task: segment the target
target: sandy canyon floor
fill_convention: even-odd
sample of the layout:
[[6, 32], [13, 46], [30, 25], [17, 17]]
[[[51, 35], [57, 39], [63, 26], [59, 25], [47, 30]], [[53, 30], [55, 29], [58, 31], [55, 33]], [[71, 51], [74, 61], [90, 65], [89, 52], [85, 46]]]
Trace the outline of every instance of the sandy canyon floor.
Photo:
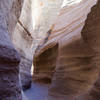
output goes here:
[[49, 85], [36, 83], [32, 83], [32, 87], [28, 90], [27, 90], [24, 92], [27, 99], [30, 100], [44, 100], [47, 95], [48, 91]]

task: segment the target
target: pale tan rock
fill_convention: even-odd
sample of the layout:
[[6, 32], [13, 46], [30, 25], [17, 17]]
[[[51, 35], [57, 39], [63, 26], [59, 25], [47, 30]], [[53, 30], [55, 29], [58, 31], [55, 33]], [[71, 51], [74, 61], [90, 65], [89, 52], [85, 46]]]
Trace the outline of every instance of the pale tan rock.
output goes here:
[[53, 0], [55, 1], [47, 0], [24, 0], [23, 6], [22, 10], [21, 15], [17, 24], [15, 30], [14, 34], [12, 34], [12, 40], [16, 48], [20, 54], [21, 56], [20, 70], [22, 83], [22, 86], [24, 89], [30, 87], [31, 83], [31, 70], [33, 58], [35, 50], [40, 42], [41, 41], [46, 37], [47, 37], [47, 32], [50, 28], [55, 20], [60, 9], [62, 4], [63, 0]]
[[34, 38], [33, 40], [32, 33], [32, 16], [31, 12], [32, 12], [31, 6], [32, 0], [24, 0], [24, 1], [20, 17], [16, 26], [14, 33], [12, 35], [12, 40], [15, 47], [18, 51], [21, 56], [20, 69], [20, 75], [21, 79], [22, 87], [24, 90], [28, 88], [30, 88], [31, 84], [31, 78], [32, 80], [31, 73], [31, 69], [33, 57], [32, 45]]
[[[54, 65], [56, 64], [55, 72], [53, 76], [52, 83], [51, 87], [49, 91], [49, 98], [48, 96], [47, 100], [66, 100], [66, 98], [74, 97], [84, 93], [90, 89], [93, 85], [96, 80], [98, 75], [98, 71], [97, 67], [94, 62], [95, 50], [93, 50], [93, 45], [90, 45], [92, 43], [93, 44], [94, 42], [90, 42], [94, 40], [93, 39], [89, 40], [89, 44], [84, 40], [85, 35], [83, 35], [83, 31], [81, 36], [81, 31], [84, 25], [84, 23], [87, 17], [87, 14], [91, 11], [91, 7], [92, 7], [96, 4], [97, 0], [84, 0], [77, 4], [76, 4], [72, 6], [66, 6], [63, 8], [62, 9], [57, 19], [57, 20], [53, 26], [51, 34], [50, 34], [47, 42], [39, 48], [36, 51], [35, 58], [34, 62], [38, 64], [35, 64], [35, 68], [36, 67], [38, 66], [36, 73], [39, 79], [40, 78], [41, 78], [43, 74], [39, 73], [39, 67], [41, 71], [47, 67], [48, 69], [48, 62], [44, 61], [43, 63], [43, 59], [49, 59], [50, 55], [48, 54], [47, 53], [47, 58], [42, 55], [48, 52], [51, 47], [51, 45], [56, 44], [60, 45], [59, 46], [58, 51], [58, 58], [57, 62], [54, 63]], [[92, 36], [91, 34], [93, 30], [90, 33], [90, 35], [88, 35], [87, 30], [84, 34], [86, 34], [86, 38], [89, 37], [91, 38]], [[47, 74], [45, 73], [45, 76], [48, 76], [48, 72]], [[39, 62], [41, 62], [41, 65], [38, 65]], [[51, 63], [51, 60], [49, 60], [49, 63]], [[44, 68], [44, 62], [46, 67]], [[92, 26], [86, 26], [89, 27], [94, 27]], [[52, 53], [52, 54], [53, 55], [56, 52]]]
[[[34, 60], [35, 70], [34, 77], [38, 79], [47, 79], [52, 80], [52, 82], [47, 99], [48, 100], [67, 100], [65, 99], [71, 100], [77, 96], [86, 92], [92, 87], [98, 75], [99, 71], [99, 43], [99, 31], [100, 27], [99, 18], [99, 5], [98, 8], [94, 7], [94, 12], [88, 16], [87, 21], [86, 19], [89, 12], [92, 6], [95, 5], [97, 0], [84, 0], [72, 6], [68, 5], [64, 6], [61, 10], [61, 5], [63, 0], [24, 0], [24, 4], [18, 0], [1, 0], [0, 3], [0, 60], [1, 69], [0, 67], [1, 74], [0, 81], [0, 100], [22, 100], [21, 94], [21, 90], [19, 80], [19, 61], [20, 63], [20, 69], [22, 85], [23, 89], [29, 88], [31, 84], [31, 69], [33, 57], [34, 55]], [[90, 93], [92, 95], [97, 92], [99, 93], [98, 89], [95, 89], [100, 87], [96, 85]], [[19, 55], [13, 46], [10, 38], [10, 36], [16, 48], [19, 52], [21, 56], [21, 63]], [[83, 30], [81, 36], [81, 31], [84, 25], [85, 20], [86, 20], [86, 24]], [[21, 16], [20, 15], [22, 4], [23, 6]], [[60, 9], [60, 12], [58, 16], [57, 15]], [[93, 13], [97, 11], [96, 15]], [[99, 84], [99, 81], [95, 84]], [[97, 17], [94, 19], [95, 15]], [[17, 20], [18, 22], [16, 26]], [[96, 90], [96, 92], [93, 91]]]
[[[51, 100], [50, 98], [52, 97], [52, 100], [55, 100], [58, 98], [58, 100], [66, 100], [68, 96], [69, 97], [74, 97], [79, 95], [85, 93], [92, 88], [98, 76], [99, 70], [99, 61], [96, 59], [99, 59], [99, 40], [100, 22], [99, 18], [100, 14], [99, 12], [100, 8], [99, 5], [100, 5], [98, 0], [98, 4], [94, 7], [93, 7], [91, 12], [88, 16], [86, 22], [86, 23], [82, 31], [82, 35], [77, 31], [72, 32], [65, 36], [60, 42], [59, 49], [58, 62], [56, 67], [56, 71], [55, 73], [52, 81], [53, 81], [52, 85], [49, 91], [49, 96], [51, 97], [46, 100]], [[94, 4], [96, 3], [93, 0]], [[90, 4], [92, 3], [90, 0]], [[71, 100], [73, 99], [69, 99], [67, 100]], [[87, 11], [85, 10], [84, 10], [85, 12]], [[96, 41], [96, 42], [94, 41], [95, 39]], [[96, 95], [95, 92], [94, 95]], [[97, 98], [93, 99], [94, 100]], [[75, 33], [77, 34], [74, 34]]]

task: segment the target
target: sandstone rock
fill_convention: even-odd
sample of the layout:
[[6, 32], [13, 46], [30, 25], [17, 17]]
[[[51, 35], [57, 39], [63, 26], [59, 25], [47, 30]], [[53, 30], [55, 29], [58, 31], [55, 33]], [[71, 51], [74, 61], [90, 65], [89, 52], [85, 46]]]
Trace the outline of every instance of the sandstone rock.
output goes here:
[[[19, 0], [0, 0], [0, 100], [22, 100], [21, 90], [19, 76], [19, 69], [20, 57], [16, 50], [15, 49], [10, 39], [9, 33], [8, 32], [14, 33], [13, 32], [14, 28], [16, 24], [18, 18], [20, 14], [21, 8], [20, 6], [16, 8], [15, 5], [18, 4], [20, 5], [21, 1], [20, 3]], [[13, 28], [12, 26], [10, 30], [10, 25], [13, 24]], [[12, 19], [11, 21], [9, 18], [10, 16]]]
[[[89, 14], [87, 19], [86, 22], [85, 26], [82, 32], [82, 35], [87, 44], [89, 44], [89, 45], [95, 52], [95, 56], [93, 58], [93, 62], [95, 63], [96, 67], [98, 70], [99, 71], [100, 71], [99, 68], [100, 64], [99, 61], [100, 57], [100, 53], [99, 49], [100, 51], [100, 45], [99, 47], [100, 41], [100, 37], [99, 39], [100, 35], [99, 37], [100, 29], [100, 1], [98, 0], [98, 1], [97, 5], [93, 7], [90, 14]], [[89, 99], [88, 98], [90, 97], [91, 99], [90, 100], [94, 100], [99, 100], [100, 96], [100, 89], [99, 91], [100, 87], [100, 75], [99, 75], [96, 82], [92, 88], [89, 92], [88, 94], [82, 96], [86, 99], [85, 100], [89, 100]], [[80, 98], [77, 99], [80, 100]]]
[[[97, 67], [99, 67], [98, 64], [99, 64], [97, 59], [99, 55], [95, 54], [99, 52], [99, 40], [96, 36], [100, 37], [99, 36], [100, 26], [99, 15], [99, 1], [97, 5], [93, 8], [96, 10], [92, 10], [88, 17], [86, 21], [85, 27], [83, 28], [82, 35], [80, 34], [81, 30], [80, 26], [73, 29], [75, 29], [75, 30], [68, 33], [66, 32], [71, 29], [69, 29], [65, 31], [67, 35], [63, 34], [66, 36], [59, 42], [59, 50], [58, 63], [56, 67], [56, 73], [55, 73], [52, 81], [53, 81], [52, 85], [49, 91], [49, 95], [50, 97], [46, 100], [51, 100], [52, 97], [52, 100], [56, 100], [56, 97], [60, 99], [57, 100], [66, 100], [66, 98], [71, 97], [75, 98], [75, 96], [77, 96], [86, 92], [92, 88], [98, 76], [99, 71]], [[89, 1], [83, 0], [83, 3], [85, 3], [87, 2], [89, 9], [97, 2], [93, 0], [91, 1]], [[81, 15], [82, 14], [87, 11], [90, 11], [86, 8], [87, 9], [86, 11], [84, 7], [83, 13], [82, 11]], [[57, 35], [60, 36], [57, 34], [55, 35], [57, 38]], [[94, 41], [96, 38], [97, 42]], [[95, 26], [93, 26], [94, 24], [95, 22]], [[79, 9], [82, 10], [82, 9], [83, 8]], [[74, 23], [73, 24], [75, 27]], [[85, 4], [84, 5], [85, 8]], [[91, 20], [92, 18], [92, 22]], [[70, 99], [72, 100], [72, 98]], [[69, 98], [68, 100], [70, 100]], [[82, 19], [81, 20], [82, 22]], [[79, 25], [79, 22], [78, 23]]]
[[[35, 66], [34, 71], [33, 80], [40, 82], [39, 81], [46, 83], [51, 83], [51, 81], [54, 71], [55, 73], [56, 62], [58, 54], [58, 45], [57, 44], [53, 45], [55, 44], [51, 45], [49, 45], [49, 49], [45, 48], [47, 50], [44, 51], [40, 49], [38, 47], [34, 57], [34, 68]], [[42, 53], [40, 53], [39, 50], [41, 50]], [[39, 55], [38, 53], [39, 52]]]
[[[23, 0], [3, 0], [1, 4], [1, 8], [2, 7], [4, 8], [2, 9], [5, 14], [6, 22], [7, 22], [7, 26], [9, 33], [9, 34], [11, 38], [14, 31], [16, 24], [20, 16], [21, 10], [23, 4]], [[13, 19], [13, 23], [12, 21]]]
[[[39, 66], [38, 67], [37, 71], [39, 76], [37, 77], [39, 78], [43, 77], [42, 76], [40, 71], [40, 76], [38, 70], [42, 68], [44, 68], [44, 72], [45, 71], [44, 64], [45, 64], [47, 68], [48, 62], [44, 62], [41, 60], [45, 58], [45, 57], [41, 59], [41, 57], [46, 51], [47, 53], [50, 47], [51, 49], [50, 44], [57, 44], [59, 45], [58, 50], [58, 55], [57, 64], [55, 61], [56, 65], [55, 72], [53, 76], [52, 83], [51, 87], [49, 91], [49, 97], [47, 97], [47, 100], [66, 100], [66, 98], [70, 98], [70, 99], [74, 98], [74, 97], [86, 92], [87, 91], [92, 87], [97, 78], [98, 74], [98, 70], [93, 59], [96, 54], [95, 55], [95, 50], [93, 50], [92, 46], [89, 45], [85, 40], [83, 34], [83, 32], [81, 36], [81, 31], [84, 25], [84, 23], [87, 17], [87, 15], [90, 11], [92, 6], [93, 6], [96, 4], [97, 0], [84, 0], [79, 3], [72, 6], [66, 6], [61, 10], [56, 22], [55, 23], [53, 26], [52, 31], [49, 37], [47, 42], [40, 48], [36, 51], [36, 55], [34, 59], [35, 63], [35, 67]], [[38, 66], [39, 61], [41, 61], [41, 67], [39, 64]], [[52, 60], [49, 60], [49, 64], [50, 62]], [[87, 32], [84, 33], [87, 35]], [[91, 34], [88, 36], [91, 37]], [[48, 56], [48, 60], [50, 55]], [[44, 76], [48, 76], [48, 73], [47, 75]], [[92, 29], [91, 33], [93, 31]], [[55, 54], [55, 53], [56, 52], [52, 53]], [[93, 26], [88, 26], [91, 27]]]
[[[44, 79], [44, 82], [51, 82], [52, 78], [52, 83], [46, 100], [67, 100], [65, 99], [71, 100], [77, 96], [86, 92], [92, 87], [94, 88], [90, 92], [91, 97], [98, 99], [99, 89], [99, 79], [93, 87], [98, 75], [99, 71], [99, 39], [100, 23], [99, 19], [100, 13], [99, 14], [100, 7], [99, 0], [97, 5], [92, 9], [91, 13], [87, 16], [90, 11], [92, 6], [96, 4], [97, 0], [84, 0], [80, 2], [77, 0], [76, 4], [72, 6], [65, 0], [67, 3], [67, 5], [63, 5], [61, 10], [61, 7], [63, 0], [25, 0], [19, 0], [1, 0], [0, 3], [0, 77], [0, 100], [22, 100], [19, 73], [19, 66], [20, 68], [20, 73], [22, 88], [25, 90], [31, 86], [32, 75], [31, 77], [32, 60], [34, 63], [35, 70], [34, 72], [33, 79]], [[85, 20], [87, 21], [83, 29], [84, 24]], [[20, 54], [21, 58], [21, 63], [20, 60], [19, 54]], [[58, 16], [57, 15], [60, 9], [60, 12]], [[16, 47], [19, 53], [15, 50]], [[21, 7], [23, 12], [21, 13]], [[81, 35], [82, 27], [83, 30]], [[15, 48], [13, 47], [14, 43]], [[23, 9], [22, 7], [23, 3]], [[33, 60], [34, 56], [34, 62]]]
[[21, 98], [21, 89], [19, 81], [19, 65], [18, 67], [20, 60], [20, 59], [19, 55], [15, 49], [14, 48], [12, 44], [8, 34], [7, 29], [6, 21], [5, 20], [3, 15], [2, 17], [3, 12], [2, 15], [0, 11], [0, 99], [3, 100], [21, 100], [22, 96]]
[[21, 78], [22, 88], [25, 90], [31, 87], [31, 81], [32, 79], [31, 70], [33, 58], [33, 50], [34, 50], [32, 46], [33, 46], [33, 42], [34, 40], [32, 36], [33, 32], [32, 19], [32, 10], [31, 3], [32, 5], [32, 0], [24, 0], [23, 6], [22, 9], [21, 15], [19, 19], [15, 29], [14, 34], [12, 34], [12, 40], [14, 44], [14, 45], [18, 51], [21, 56], [20, 69], [20, 74]]
[[21, 15], [17, 24], [15, 30], [14, 34], [12, 34], [12, 40], [16, 48], [20, 54], [21, 56], [20, 70], [22, 83], [22, 87], [25, 89], [26, 87], [30, 87], [31, 79], [31, 70], [33, 58], [35, 50], [40, 42], [41, 41], [46, 37], [47, 37], [47, 32], [50, 28], [53, 22], [54, 22], [58, 12], [60, 8], [63, 1], [61, 0], [57, 0], [53, 1], [49, 0], [44, 1], [42, 0], [24, 0], [23, 6], [22, 10]]

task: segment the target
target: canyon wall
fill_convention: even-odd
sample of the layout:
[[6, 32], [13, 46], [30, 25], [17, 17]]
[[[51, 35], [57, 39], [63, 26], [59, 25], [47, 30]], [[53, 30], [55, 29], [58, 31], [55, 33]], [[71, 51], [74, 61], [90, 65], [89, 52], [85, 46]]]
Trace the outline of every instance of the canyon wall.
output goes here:
[[16, 23], [20, 15], [22, 3], [22, 0], [18, 1], [20, 0], [0, 0], [0, 100], [22, 100], [21, 89], [19, 78], [19, 69], [20, 57], [16, 50], [15, 49], [12, 43], [9, 35], [12, 34], [13, 34], [15, 26], [16, 26]]
[[[100, 16], [100, 1], [98, 0], [98, 5], [94, 6], [97, 2], [97, 0], [83, 0], [80, 2], [73, 5], [67, 5], [69, 4], [64, 5], [61, 10], [61, 7], [63, 0], [45, 0], [47, 1], [37, 0], [22, 0], [1, 0], [0, 3], [0, 77], [0, 100], [22, 100], [21, 85], [24, 90], [30, 87], [32, 78], [31, 74], [32, 62], [34, 62], [34, 71], [33, 78], [43, 80], [44, 78], [44, 82], [52, 82], [46, 100], [66, 100], [67, 97], [70, 100], [81, 94], [86, 93], [88, 90], [90, 96], [98, 100], [99, 96], [99, 84], [100, 82], [98, 78], [99, 70], [99, 48]], [[60, 12], [58, 16], [57, 15], [60, 9]], [[20, 80], [19, 75], [21, 78], [21, 83]], [[22, 12], [20, 11], [22, 7]], [[84, 23], [86, 19], [86, 24]], [[91, 7], [93, 7], [92, 9], [91, 11]], [[15, 48], [17, 49], [16, 52]], [[23, 3], [23, 8], [22, 6]]]
[[[41, 45], [37, 48], [34, 59], [34, 63], [35, 71], [34, 76], [38, 77], [36, 78], [38, 79], [42, 77], [42, 73], [45, 73], [45, 76], [49, 77], [48, 72], [49, 71], [49, 74], [50, 72], [52, 76], [52, 71], [51, 72], [48, 70], [46, 75], [46, 73], [44, 65], [45, 66], [49, 68], [46, 68], [46, 69], [50, 68], [47, 66], [49, 65], [48, 62], [49, 62], [50, 64], [50, 60], [52, 62], [50, 57], [52, 56], [50, 55], [55, 55], [55, 53], [56, 53], [58, 52], [54, 52], [54, 54], [53, 54], [49, 52], [49, 49], [53, 48], [57, 43], [60, 47], [62, 45], [63, 41], [63, 39], [64, 37], [69, 38], [72, 36], [76, 36], [80, 37], [81, 33], [80, 35], [82, 29], [84, 25], [84, 21], [86, 20], [87, 16], [87, 15], [90, 11], [90, 9], [94, 4], [97, 1], [90, 0], [92, 1], [84, 0], [79, 3], [72, 4], [68, 5], [67, 4], [67, 3], [66, 4], [66, 6], [63, 7], [60, 11], [59, 15], [55, 21], [51, 28], [51, 31], [48, 32], [49, 35], [48, 36], [44, 41], [44, 44]], [[51, 59], [54, 60], [55, 64], [54, 63], [53, 64], [53, 68], [56, 64], [55, 58], [54, 58]], [[46, 54], [46, 57], [41, 55], [46, 53], [44, 52], [48, 52], [48, 54]], [[48, 61], [46, 60], [46, 63], [45, 60], [43, 59], [49, 59], [48, 60]], [[40, 64], [38, 63], [43, 62], [44, 62], [44, 63]], [[52, 68], [52, 66], [51, 64], [51, 70]], [[39, 69], [39, 73], [38, 71], [37, 69]], [[44, 60], [44, 61], [40, 61], [43, 60]], [[64, 1], [66, 2], [68, 2], [66, 1]], [[58, 56], [54, 56], [56, 57]], [[82, 12], [84, 13], [81, 13]], [[53, 69], [56, 69], [54, 68]], [[43, 71], [44, 69], [44, 72]], [[53, 71], [54, 73], [54, 70]]]
[[[40, 79], [43, 77], [51, 78], [52, 79], [52, 83], [48, 94], [49, 95], [46, 100], [66, 100], [67, 97], [70, 100], [71, 100], [77, 96], [87, 92], [88, 91], [92, 88], [94, 83], [95, 83], [99, 73], [98, 66], [99, 68], [99, 60], [97, 62], [96, 59], [99, 59], [99, 34], [100, 29], [99, 10], [100, 10], [99, 5], [100, 5], [98, 0], [98, 4], [91, 10], [91, 6], [92, 7], [96, 4], [97, 0], [84, 0], [80, 2], [80, 3], [63, 7], [60, 12], [59, 16], [58, 16], [56, 21], [51, 29], [50, 35], [49, 36], [44, 44], [39, 46], [36, 51], [35, 55], [34, 60], [35, 73], [36, 79]], [[51, 51], [49, 51], [54, 49], [57, 44], [58, 46], [51, 54]], [[88, 20], [87, 17], [88, 13], [90, 13], [88, 17]], [[46, 69], [50, 69], [51, 66], [51, 71]], [[57, 61], [55, 61], [56, 57], [57, 59]], [[85, 25], [85, 20], [86, 20], [86, 24]], [[85, 26], [83, 29], [84, 24]], [[56, 56], [55, 57], [51, 57], [54, 56]], [[81, 33], [82, 30], [82, 35]], [[97, 41], [96, 43], [94, 42]]]
[[32, 32], [32, 16], [31, 12], [32, 12], [31, 6], [32, 0], [24, 0], [24, 1], [21, 14], [16, 26], [14, 33], [12, 35], [12, 41], [15, 47], [19, 53], [21, 57], [20, 68], [20, 75], [21, 79], [22, 87], [24, 90], [30, 87], [31, 85], [31, 69], [33, 56], [32, 45], [33, 41]]
[[[82, 31], [82, 32], [80, 30], [80, 28], [79, 27], [67, 35], [60, 41], [59, 46], [59, 51], [57, 64], [55, 73], [52, 81], [52, 85], [49, 91], [49, 95], [48, 99], [51, 100], [57, 100], [55, 99], [62, 100], [66, 100], [66, 98], [71, 99], [71, 100], [77, 96], [91, 90], [90, 94], [94, 97], [93, 100], [97, 100], [100, 98], [95, 95], [100, 93], [98, 90], [99, 86], [99, 80], [98, 80], [93, 89], [93, 86], [96, 81], [98, 77], [99, 71], [99, 41], [100, 23], [100, 12], [99, 14], [100, 6], [100, 1], [98, 1], [98, 4], [92, 8], [91, 12], [88, 16], [86, 22], [86, 23]], [[94, 4], [90, 6], [92, 6], [97, 2], [93, 0], [87, 2], [89, 8], [89, 4], [88, 3], [92, 4], [92, 3]], [[81, 11], [87, 12], [85, 11], [87, 10], [88, 12], [88, 9], [84, 10]], [[79, 12], [77, 15], [79, 16]], [[81, 8], [79, 9], [81, 10]], [[92, 87], [92, 91], [91, 89]], [[57, 84], [58, 83], [60, 84]]]
[[[98, 71], [99, 72], [99, 76], [98, 76], [96, 81], [94, 85], [93, 86], [86, 95], [83, 95], [84, 99], [87, 100], [99, 100], [100, 96], [100, 89], [99, 91], [100, 87], [100, 67], [99, 69], [100, 65], [100, 34], [99, 36], [100, 30], [100, 1], [98, 0], [98, 1], [97, 5], [92, 8], [91, 12], [88, 16], [87, 21], [86, 19], [86, 23], [82, 31], [82, 36], [84, 40], [91, 48], [95, 53], [94, 57], [92, 59], [93, 64]], [[94, 74], [93, 72], [92, 74]]]
[[61, 0], [57, 0], [53, 1], [49, 0], [50, 1], [46, 0], [24, 0], [23, 6], [20, 18], [19, 19], [15, 29], [14, 34], [13, 33], [11, 37], [12, 39], [12, 43], [13, 41], [14, 45], [20, 54], [21, 55], [20, 70], [20, 74], [21, 78], [22, 86], [24, 90], [30, 87], [31, 85], [31, 80], [32, 80], [31, 76], [31, 71], [33, 59], [34, 54], [35, 50], [40, 42], [45, 38], [47, 37], [47, 32], [48, 32], [60, 9], [63, 1]]

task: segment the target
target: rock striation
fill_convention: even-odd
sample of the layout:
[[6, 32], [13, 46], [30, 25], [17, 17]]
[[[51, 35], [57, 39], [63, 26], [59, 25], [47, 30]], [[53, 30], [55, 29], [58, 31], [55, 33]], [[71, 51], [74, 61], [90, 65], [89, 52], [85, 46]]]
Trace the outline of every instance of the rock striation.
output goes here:
[[[98, 73], [100, 73], [99, 66], [100, 65], [99, 61], [100, 57], [99, 51], [100, 52], [99, 50], [100, 46], [99, 47], [100, 41], [99, 35], [100, 31], [100, 1], [98, 0], [97, 6], [96, 4], [92, 9], [91, 12], [88, 16], [87, 21], [86, 19], [86, 23], [83, 30], [82, 31], [82, 35], [85, 42], [94, 50], [95, 54], [95, 56], [94, 56], [92, 61], [93, 63], [96, 67], [95, 67], [98, 71]], [[88, 91], [88, 93], [82, 96], [85, 100], [99, 100], [100, 96], [100, 90], [99, 92], [100, 84], [100, 74], [99, 74], [96, 81], [92, 88]], [[78, 100], [80, 100], [79, 97]], [[92, 74], [94, 74], [93, 72]]]
[[31, 78], [32, 80], [31, 73], [31, 69], [33, 57], [33, 53], [32, 49], [33, 51], [32, 47], [33, 43], [32, 45], [34, 38], [33, 40], [32, 33], [32, 16], [31, 12], [32, 12], [31, 6], [32, 0], [24, 0], [22, 9], [20, 17], [18, 20], [18, 21], [13, 34], [12, 35], [12, 41], [15, 47], [19, 53], [21, 57], [20, 68], [20, 72], [21, 82], [23, 90], [25, 90], [29, 88], [30, 88], [31, 84]]
[[[100, 77], [99, 74], [99, 58], [100, 53], [99, 48], [100, 41], [99, 37], [100, 29], [100, 0], [79, 0], [68, 2], [68, 0], [64, 0], [64, 4], [62, 6], [63, 0], [1, 0], [0, 3], [0, 100], [22, 100], [22, 95], [24, 95], [21, 89], [22, 84], [23, 91], [31, 86], [32, 79], [44, 82], [51, 84], [46, 100], [64, 100], [68, 99], [69, 100], [76, 99], [80, 100], [82, 94], [87, 100], [89, 96], [94, 100], [99, 100]], [[31, 74], [32, 64], [34, 62], [34, 69], [33, 76]], [[76, 3], [72, 6], [71, 3]], [[88, 92], [88, 94], [84, 95], [83, 94]], [[80, 96], [77, 99], [76, 96]], [[23, 98], [23, 100], [25, 99], [27, 98]]]
[[59, 10], [63, 1], [61, 0], [57, 0], [53, 1], [49, 0], [50, 1], [36, 0], [24, 0], [23, 6], [20, 18], [19, 19], [15, 29], [14, 34], [12, 34], [12, 40], [14, 44], [14, 45], [19, 53], [20, 53], [21, 57], [20, 67], [20, 71], [22, 86], [24, 90], [30, 87], [31, 85], [31, 79], [32, 81], [31, 75], [31, 71], [33, 59], [34, 54], [35, 50], [40, 42], [41, 41], [46, 37], [47, 37], [47, 33], [56, 17]]
[[[0, 0], [0, 100], [22, 100], [21, 90], [19, 78], [19, 69], [20, 57], [16, 50], [15, 49], [11, 41], [9, 34], [12, 34], [15, 26], [20, 14], [21, 10], [21, 6], [17, 7], [16, 4], [21, 5], [22, 2], [18, 0]], [[13, 23], [13, 27], [10, 27], [10, 25], [12, 25]], [[12, 21], [9, 19], [12, 18]]]
[[[99, 34], [100, 24], [99, 17], [99, 0], [97, 5], [94, 7], [95, 11], [91, 11], [91, 7], [93, 7], [97, 2], [97, 0], [84, 0], [79, 3], [77, 3], [73, 5], [67, 5], [61, 9], [60, 13], [52, 28], [50, 29], [52, 30], [48, 38], [44, 44], [37, 48], [36, 53], [34, 59], [35, 75], [37, 79], [41, 79], [41, 77], [45, 75], [46, 76], [52, 79], [52, 83], [48, 94], [47, 100], [66, 100], [67, 97], [70, 100], [81, 94], [85, 93], [93, 87], [93, 85], [96, 81], [99, 72], [97, 67], [98, 62], [96, 62], [95, 58], [99, 59], [96, 54], [97, 51], [96, 46], [99, 47], [99, 42], [96, 43], [98, 44], [95, 44], [96, 38], [100, 36], [94, 34]], [[49, 51], [54, 48], [57, 43], [58, 46], [55, 51], [52, 53], [52, 57], [56, 53], [57, 53], [55, 57], [51, 59], [51, 54]], [[52, 70], [52, 65], [54, 65], [53, 70], [49, 71], [45, 69], [47, 69], [51, 67]], [[88, 13], [90, 13], [88, 17], [88, 20], [87, 17]], [[53, 59], [55, 62], [52, 63]], [[98, 22], [97, 26], [95, 24]], [[55, 61], [56, 57], [58, 59]], [[85, 21], [86, 19], [86, 23], [85, 25]], [[98, 39], [97, 41], [99, 41], [99, 37]], [[90, 14], [93, 13], [92, 15]], [[90, 20], [92, 19], [93, 21]], [[92, 25], [94, 24], [95, 26]], [[47, 72], [44, 71], [46, 70]]]

